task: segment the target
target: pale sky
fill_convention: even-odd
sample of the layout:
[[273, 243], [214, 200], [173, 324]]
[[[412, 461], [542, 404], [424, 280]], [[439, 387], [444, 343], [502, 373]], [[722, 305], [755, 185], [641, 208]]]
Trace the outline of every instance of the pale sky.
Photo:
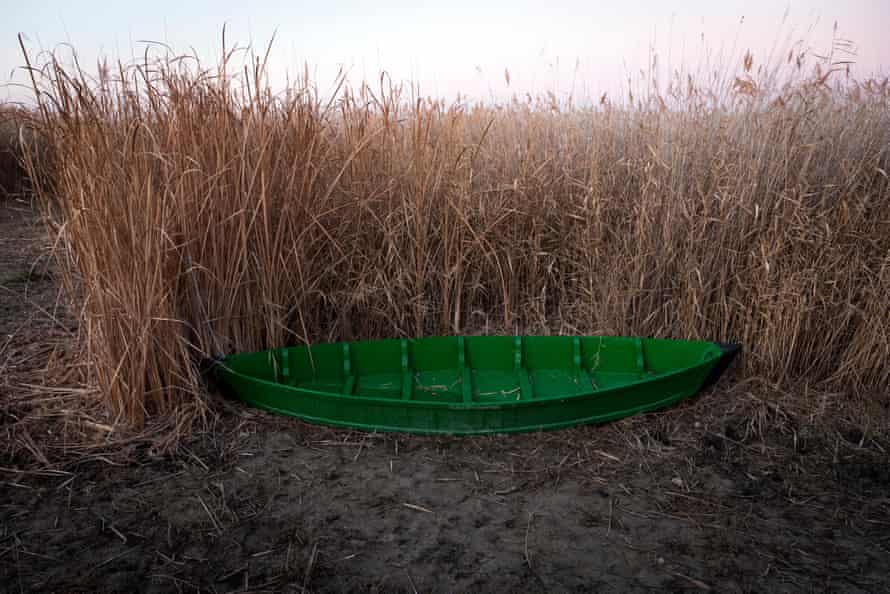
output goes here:
[[[783, 3], [755, 0], [593, 1], [517, 0], [426, 2], [413, 0], [387, 2], [303, 1], [274, 2], [215, 0], [156, 0], [149, 2], [3, 0], [0, 16], [0, 100], [27, 96], [10, 83], [25, 82], [24, 73], [17, 69], [23, 62], [16, 35], [23, 32], [29, 50], [52, 49], [69, 42], [77, 50], [82, 64], [91, 65], [99, 55], [127, 60], [144, 52], [144, 39], [165, 42], [178, 53], [195, 51], [210, 63], [219, 56], [223, 23], [230, 43], [252, 44], [261, 50], [276, 33], [269, 67], [273, 85], [282, 85], [286, 72], [300, 72], [306, 62], [321, 89], [331, 82], [341, 64], [349, 69], [351, 79], [374, 78], [382, 68], [395, 79], [418, 82], [424, 94], [452, 98], [458, 93], [484, 99], [518, 93], [552, 91], [562, 97], [573, 90], [575, 97], [597, 97], [604, 91], [614, 92], [627, 75], [646, 68], [650, 46], [657, 51], [661, 67], [695, 66], [704, 58], [703, 46], [737, 60], [750, 48], [760, 64], [774, 45], [804, 38], [810, 48], [828, 50], [835, 21], [839, 36], [856, 42], [856, 74], [865, 75], [890, 71], [890, 0], [814, 0]], [[511, 71], [508, 89], [503, 70]]]

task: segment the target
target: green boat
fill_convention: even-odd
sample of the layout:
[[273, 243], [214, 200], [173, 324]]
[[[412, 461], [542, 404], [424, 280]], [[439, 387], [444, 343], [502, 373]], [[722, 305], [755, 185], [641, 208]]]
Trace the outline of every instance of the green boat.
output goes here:
[[316, 344], [233, 355], [216, 362], [217, 377], [241, 400], [261, 408], [314, 423], [372, 431], [390, 431], [432, 434], [484, 434], [533, 431], [604, 422], [668, 406], [716, 382], [740, 349], [739, 345], [713, 342], [619, 337], [557, 336], [458, 336]]

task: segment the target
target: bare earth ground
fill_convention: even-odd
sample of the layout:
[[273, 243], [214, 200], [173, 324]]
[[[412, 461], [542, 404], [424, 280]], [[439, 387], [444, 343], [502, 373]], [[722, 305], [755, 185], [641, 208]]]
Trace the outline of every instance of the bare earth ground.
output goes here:
[[[71, 349], [71, 324], [57, 304], [58, 285], [45, 261], [46, 238], [27, 203], [0, 200], [0, 421], [4, 441], [0, 456], [0, 585], [7, 592], [406, 592], [795, 591], [890, 592], [890, 477], [887, 397], [878, 394], [868, 405], [840, 396], [815, 396], [804, 388], [786, 394], [754, 382], [725, 380], [715, 389], [670, 410], [596, 427], [521, 436], [474, 438], [420, 438], [330, 430], [272, 416], [217, 399], [218, 418], [212, 430], [194, 436], [173, 454], [157, 455], [140, 437], [117, 437], [100, 422], [74, 420], [73, 393], [49, 388], [41, 370]], [[96, 429], [90, 445], [70, 441], [74, 426]]]

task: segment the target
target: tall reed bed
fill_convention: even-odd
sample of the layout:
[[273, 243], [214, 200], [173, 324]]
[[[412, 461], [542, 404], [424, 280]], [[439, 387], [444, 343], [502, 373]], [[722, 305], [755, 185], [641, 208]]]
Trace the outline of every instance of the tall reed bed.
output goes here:
[[27, 184], [26, 175], [23, 164], [23, 148], [22, 129], [30, 118], [26, 110], [10, 103], [0, 103], [0, 200], [19, 194], [24, 190]]
[[178, 58], [101, 69], [98, 79], [49, 57], [34, 80], [55, 175], [36, 188], [59, 234], [61, 267], [83, 329], [84, 355], [110, 409], [126, 422], [141, 423], [149, 416], [204, 409], [203, 386], [197, 363], [208, 356], [315, 341], [489, 331], [593, 333], [735, 340], [746, 346], [745, 371], [781, 382], [801, 379], [863, 396], [890, 384], [890, 88], [885, 80], [832, 86], [822, 73], [783, 85], [752, 74], [748, 57], [739, 76], [720, 89], [706, 89], [691, 79], [622, 103], [569, 108], [552, 98], [518, 100], [498, 105], [430, 100], [408, 88], [383, 83], [338, 86], [332, 96], [321, 97], [307, 76], [275, 95], [264, 81], [262, 63], [233, 77], [227, 61], [208, 71]]

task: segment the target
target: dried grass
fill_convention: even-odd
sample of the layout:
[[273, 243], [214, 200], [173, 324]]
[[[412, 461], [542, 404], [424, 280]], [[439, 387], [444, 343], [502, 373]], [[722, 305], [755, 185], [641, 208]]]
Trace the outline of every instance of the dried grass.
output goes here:
[[15, 106], [0, 103], [0, 199], [20, 193], [25, 188], [25, 171], [22, 165], [23, 152], [19, 136], [20, 125], [28, 116], [26, 111]]
[[261, 59], [235, 78], [230, 54], [216, 69], [205, 70], [183, 57], [101, 68], [97, 79], [49, 54], [33, 72], [44, 137], [54, 157], [30, 158], [29, 168], [52, 166], [52, 182], [37, 183], [36, 193], [52, 211], [66, 287], [80, 313], [84, 356], [104, 404], [121, 420], [138, 425], [155, 415], [201, 416], [207, 404], [197, 362], [206, 357], [309, 341], [494, 331], [598, 333], [734, 340], [746, 345], [745, 372], [779, 383], [800, 379], [848, 394], [878, 393], [890, 383], [890, 216], [890, 89], [886, 80], [832, 84], [823, 70], [805, 77], [801, 57], [790, 54], [782, 67], [799, 73], [783, 80], [777, 67], [753, 71], [747, 56], [740, 75], [705, 88], [691, 77], [623, 103], [574, 108], [547, 97], [492, 105], [438, 102], [386, 81], [352, 87], [341, 79], [331, 96], [322, 97], [305, 75], [278, 96], [269, 91]]

